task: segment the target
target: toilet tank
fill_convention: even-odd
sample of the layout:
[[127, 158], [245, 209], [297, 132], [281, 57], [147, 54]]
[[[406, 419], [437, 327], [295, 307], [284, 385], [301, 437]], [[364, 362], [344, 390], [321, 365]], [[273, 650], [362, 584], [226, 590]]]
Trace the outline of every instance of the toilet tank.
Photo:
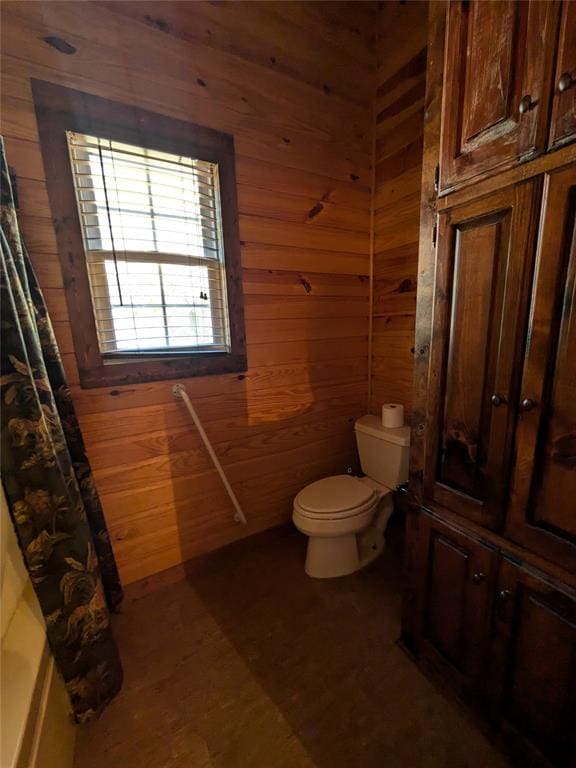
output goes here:
[[395, 428], [384, 427], [379, 417], [372, 415], [367, 415], [362, 417], [355, 422], [355, 432], [362, 470], [367, 476], [392, 489], [408, 480], [409, 460], [410, 428], [406, 426]]

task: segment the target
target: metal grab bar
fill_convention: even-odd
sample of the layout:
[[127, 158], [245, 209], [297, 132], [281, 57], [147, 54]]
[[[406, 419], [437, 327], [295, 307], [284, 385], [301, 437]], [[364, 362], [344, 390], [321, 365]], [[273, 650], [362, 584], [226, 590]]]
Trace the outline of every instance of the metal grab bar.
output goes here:
[[236, 512], [234, 516], [234, 520], [245, 525], [247, 521], [242, 509], [234, 492], [230, 485], [222, 467], [206, 434], [193, 405], [190, 400], [184, 385], [177, 383], [172, 389], [174, 395], [181, 398], [185, 404], [198, 431], [213, 463], [228, 494], [235, 508]]

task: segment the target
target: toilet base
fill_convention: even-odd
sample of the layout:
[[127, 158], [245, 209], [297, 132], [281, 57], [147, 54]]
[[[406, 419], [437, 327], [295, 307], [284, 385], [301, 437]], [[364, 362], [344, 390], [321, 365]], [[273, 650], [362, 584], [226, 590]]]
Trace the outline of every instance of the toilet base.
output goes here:
[[308, 541], [305, 570], [308, 575], [314, 578], [332, 578], [351, 574], [362, 568], [377, 559], [384, 549], [385, 541], [383, 533], [375, 526], [371, 526], [360, 533], [334, 537], [311, 537]]
[[355, 533], [347, 535], [341, 535], [333, 537], [315, 536], [310, 537], [308, 541], [305, 570], [308, 575], [314, 578], [330, 578], [348, 575], [356, 571], [360, 566], [357, 538]]
[[361, 532], [358, 537], [358, 543], [359, 557], [360, 561], [359, 566], [361, 568], [376, 560], [383, 551], [385, 544], [385, 539], [383, 531], [379, 529], [375, 524]]

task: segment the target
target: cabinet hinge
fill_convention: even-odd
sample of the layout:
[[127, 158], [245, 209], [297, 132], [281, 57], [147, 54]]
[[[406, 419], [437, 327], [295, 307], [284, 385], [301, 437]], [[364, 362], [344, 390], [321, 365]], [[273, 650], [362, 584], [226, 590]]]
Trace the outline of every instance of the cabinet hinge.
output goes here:
[[435, 223], [432, 230], [432, 244], [433, 248], [436, 248], [437, 238], [437, 224]]
[[434, 188], [436, 192], [438, 192], [439, 186], [440, 168], [438, 163], [435, 168], [434, 179]]

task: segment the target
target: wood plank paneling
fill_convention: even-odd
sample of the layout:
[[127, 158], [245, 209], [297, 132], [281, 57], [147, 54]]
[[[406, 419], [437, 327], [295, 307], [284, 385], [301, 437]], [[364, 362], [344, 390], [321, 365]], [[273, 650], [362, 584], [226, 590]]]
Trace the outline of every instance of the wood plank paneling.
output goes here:
[[[291, 496], [308, 480], [346, 468], [356, 457], [350, 420], [364, 412], [368, 329], [371, 148], [375, 130], [373, 357], [371, 409], [388, 400], [400, 401], [410, 410], [425, 58], [426, 3], [338, 3], [157, 3], [140, 2], [10, 2], [3, 4], [3, 129], [10, 163], [17, 175], [22, 226], [51, 314], [82, 423], [124, 580], [131, 581], [289, 517]], [[274, 495], [267, 501], [256, 480], [240, 493], [251, 521], [246, 531], [232, 524], [228, 502], [216, 485], [207, 491], [199, 478], [201, 453], [183, 410], [172, 399], [170, 382], [89, 392], [80, 390], [29, 85], [32, 76], [231, 132], [235, 138], [249, 367], [245, 376], [210, 377], [186, 383], [232, 474], [242, 455], [257, 463], [281, 455]], [[148, 495], [153, 480], [156, 490], [137, 531], [124, 523]], [[76, 48], [74, 55], [63, 55], [42, 41], [49, 35], [60, 36]], [[154, 510], [170, 527], [160, 540]], [[375, 29], [380, 30], [376, 57], [370, 42]], [[315, 447], [299, 453], [298, 442]]]
[[375, 106], [375, 184], [373, 202], [374, 217], [373, 320], [370, 409], [377, 414], [382, 402], [401, 402], [410, 416], [412, 401], [413, 356], [419, 229], [423, 123], [426, 62], [427, 2], [414, 1], [407, 3], [383, 3], [380, 10], [379, 31], [377, 46], [378, 71]]
[[[10, 165], [17, 175], [22, 229], [47, 300], [76, 403], [123, 580], [135, 581], [232, 540], [289, 519], [293, 495], [307, 482], [345, 469], [356, 461], [352, 421], [366, 410], [372, 121], [374, 65], [370, 43], [378, 14], [375, 3], [282, 3], [140, 2], [7, 2], [3, 4], [2, 125]], [[235, 139], [249, 363], [248, 373], [190, 380], [185, 383], [250, 521], [244, 530], [233, 523], [231, 506], [206, 458], [181, 403], [174, 401], [170, 381], [106, 390], [80, 390], [30, 91], [32, 76], [231, 133]], [[410, 64], [423, 45], [402, 55], [403, 81], [378, 95], [382, 116], [378, 126], [379, 158], [395, 155], [390, 164], [399, 192], [389, 180], [378, 187], [381, 205], [416, 194], [417, 149], [395, 139], [386, 150], [386, 129], [407, 120], [416, 125], [413, 90], [421, 88], [419, 64]], [[404, 244], [378, 212], [380, 252], [399, 252]], [[49, 36], [61, 37], [76, 49], [72, 55], [61, 54], [43, 40]], [[386, 290], [394, 294], [399, 276], [381, 270]], [[411, 223], [411, 204], [403, 202], [402, 220]], [[379, 294], [378, 303], [387, 312], [392, 305]]]

